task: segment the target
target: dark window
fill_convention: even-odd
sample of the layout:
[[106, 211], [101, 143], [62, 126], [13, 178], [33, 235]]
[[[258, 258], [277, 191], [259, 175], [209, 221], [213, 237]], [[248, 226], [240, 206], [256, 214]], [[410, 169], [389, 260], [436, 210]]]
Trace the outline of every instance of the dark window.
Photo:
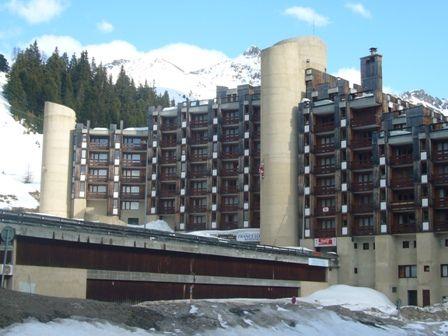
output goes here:
[[405, 248], [409, 248], [409, 241], [403, 241], [402, 243], [402, 247]]
[[357, 249], [358, 248], [358, 244], [356, 243], [354, 243], [354, 249]]
[[430, 266], [428, 265], [424, 265], [424, 272], [430, 272]]
[[415, 239], [414, 244], [414, 248], [418, 247], [417, 246], [417, 241]]
[[369, 250], [369, 243], [363, 243], [363, 250]]
[[358, 268], [355, 267], [354, 269], [354, 273], [357, 274], [358, 272]]
[[417, 278], [417, 269], [416, 265], [399, 265], [398, 268], [398, 272], [399, 278]]
[[441, 267], [441, 277], [448, 277], [448, 264], [442, 264]]
[[138, 225], [139, 223], [139, 219], [137, 218], [128, 218], [128, 224], [134, 225]]

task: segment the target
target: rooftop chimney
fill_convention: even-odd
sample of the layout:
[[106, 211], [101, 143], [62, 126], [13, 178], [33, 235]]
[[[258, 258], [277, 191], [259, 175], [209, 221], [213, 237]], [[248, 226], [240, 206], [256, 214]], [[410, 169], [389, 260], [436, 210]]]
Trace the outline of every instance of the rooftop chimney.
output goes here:
[[376, 47], [372, 47], [368, 50], [370, 50], [370, 54], [372, 55], [376, 55], [377, 52], [377, 48]]

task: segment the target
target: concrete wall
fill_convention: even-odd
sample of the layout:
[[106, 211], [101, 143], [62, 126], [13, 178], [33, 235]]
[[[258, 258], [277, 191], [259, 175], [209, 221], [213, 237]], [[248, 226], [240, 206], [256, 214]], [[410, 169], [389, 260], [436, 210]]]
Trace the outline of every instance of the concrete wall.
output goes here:
[[44, 111], [43, 143], [42, 162], [40, 200], [40, 212], [58, 216], [69, 217], [71, 190], [72, 145], [71, 132], [75, 127], [76, 117], [75, 112], [71, 109], [65, 106], [46, 101]]
[[138, 218], [139, 224], [145, 224], [146, 222], [145, 207], [145, 202], [140, 200], [139, 205], [139, 209], [137, 210], [121, 210], [120, 218], [124, 223], [128, 223], [128, 219], [131, 218]]
[[261, 161], [264, 165], [265, 172], [264, 177], [260, 180], [261, 194], [261, 237], [262, 243], [284, 246], [294, 246], [298, 244], [299, 225], [297, 215], [297, 148], [296, 111], [298, 104], [305, 93], [305, 69], [311, 67], [324, 71], [326, 67], [326, 46], [318, 37], [300, 37], [282, 41], [262, 51], [261, 59]]
[[13, 285], [12, 289], [18, 291], [29, 293], [59, 297], [74, 298], [86, 298], [87, 271], [82, 269], [58, 268], [34, 266], [14, 265]]
[[86, 202], [85, 216], [85, 220], [92, 221], [98, 221], [103, 223], [112, 224], [118, 224], [125, 225], [126, 223], [122, 221], [116, 216], [107, 216], [107, 200], [90, 200]]
[[326, 282], [321, 283], [305, 281], [300, 281], [300, 291], [299, 296], [304, 297], [312, 294], [317, 291], [325, 289], [329, 287], [329, 284]]

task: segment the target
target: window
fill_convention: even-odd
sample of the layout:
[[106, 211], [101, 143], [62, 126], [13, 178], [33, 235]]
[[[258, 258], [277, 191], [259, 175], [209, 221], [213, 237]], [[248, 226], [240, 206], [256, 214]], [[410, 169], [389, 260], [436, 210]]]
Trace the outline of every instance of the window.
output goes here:
[[108, 154], [106, 153], [91, 152], [89, 158], [91, 159], [89, 160], [100, 162], [107, 162], [108, 160]]
[[354, 274], [357, 274], [358, 273], [358, 269], [356, 266], [354, 269]]
[[128, 224], [134, 225], [138, 225], [139, 223], [139, 219], [137, 218], [128, 218]]
[[402, 243], [402, 247], [405, 248], [409, 248], [409, 241], [403, 241]]
[[370, 227], [374, 226], [373, 225], [373, 216], [366, 216], [364, 217], [359, 217], [358, 221], [358, 225], [363, 228]]
[[369, 250], [369, 243], [363, 243], [363, 250]]
[[325, 219], [320, 221], [321, 227], [323, 229], [334, 229], [335, 227], [335, 223], [334, 219]]
[[107, 191], [107, 186], [103, 185], [89, 185], [89, 192], [94, 193], [106, 193]]
[[448, 151], [448, 142], [440, 142], [442, 143], [437, 143], [437, 151], [439, 152]]
[[139, 208], [139, 202], [133, 202], [126, 201], [122, 202], [122, 209], [125, 210], [138, 210]]
[[137, 137], [125, 137], [123, 138], [123, 142], [124, 144], [133, 145], [140, 145], [142, 143], [142, 139]]
[[141, 156], [140, 154], [128, 153], [124, 153], [123, 155], [123, 159], [127, 161], [130, 161], [137, 162], [141, 161]]
[[194, 215], [192, 216], [191, 217], [191, 223], [194, 224], [205, 224], [205, 216], [203, 215]]
[[122, 186], [122, 192], [125, 193], [138, 194], [140, 191], [140, 186], [130, 186], [124, 185], [126, 186]]
[[424, 272], [430, 272], [430, 266], [428, 265], [424, 265]]
[[104, 137], [90, 137], [90, 142], [95, 145], [100, 146], [108, 146], [109, 142], [109, 139]]
[[93, 176], [102, 177], [107, 177], [108, 173], [108, 170], [106, 169], [89, 169], [89, 174]]
[[132, 178], [133, 177], [135, 178], [140, 177], [140, 170], [124, 169], [123, 170], [123, 176], [126, 177]]
[[354, 249], [357, 249], [358, 248], [358, 244], [356, 243], [354, 243]]
[[448, 277], [448, 264], [442, 264], [441, 267], [441, 277]]
[[224, 205], [238, 205], [239, 203], [239, 198], [237, 197], [223, 197], [223, 201]]
[[399, 278], [417, 278], [417, 269], [416, 265], [399, 265], [398, 268], [398, 274]]

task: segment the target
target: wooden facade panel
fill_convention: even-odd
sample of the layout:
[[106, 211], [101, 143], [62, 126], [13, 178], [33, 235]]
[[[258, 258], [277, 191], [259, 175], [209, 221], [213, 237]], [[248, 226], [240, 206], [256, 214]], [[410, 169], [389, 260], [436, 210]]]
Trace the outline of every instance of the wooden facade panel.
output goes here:
[[61, 267], [119, 271], [146, 272], [173, 274], [191, 274], [209, 276], [224, 276], [231, 277], [307, 281], [326, 281], [326, 268], [299, 264], [251, 259], [217, 256], [128, 247], [95, 244], [26, 237], [17, 237], [17, 264], [54, 267]]
[[218, 285], [200, 284], [195, 285], [174, 283], [146, 282], [120, 281], [102, 280], [87, 280], [87, 299], [116, 302], [135, 302], [163, 300], [190, 299], [190, 291], [193, 299], [228, 298], [280, 298], [298, 296], [298, 288], [249, 286]]

